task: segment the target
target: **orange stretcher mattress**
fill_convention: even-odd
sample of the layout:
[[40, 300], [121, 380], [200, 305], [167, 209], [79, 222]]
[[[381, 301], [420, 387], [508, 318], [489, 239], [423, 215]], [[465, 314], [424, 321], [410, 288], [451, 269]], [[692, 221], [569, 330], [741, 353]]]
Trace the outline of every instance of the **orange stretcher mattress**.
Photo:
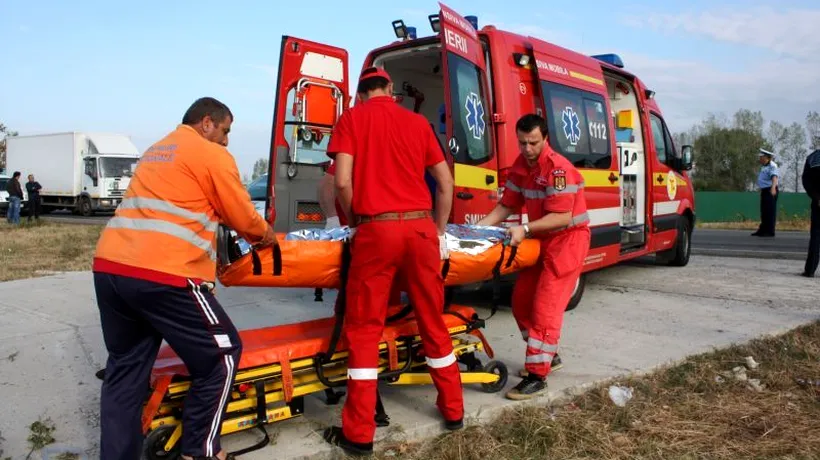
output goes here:
[[[278, 234], [279, 240], [278, 248], [265, 247], [254, 252], [249, 252], [230, 264], [220, 266], [217, 273], [219, 282], [225, 286], [316, 288], [334, 289], [339, 288], [342, 256], [344, 243], [340, 241], [321, 241], [287, 240]], [[447, 286], [465, 285], [489, 280], [493, 278], [494, 269], [498, 266], [501, 276], [517, 272], [536, 263], [540, 253], [540, 245], [537, 240], [527, 239], [514, 252], [511, 247], [498, 243], [478, 254], [469, 254], [464, 252], [450, 251], [449, 266], [446, 271], [445, 282]], [[254, 255], [258, 256], [256, 273], [254, 273]], [[445, 262], [441, 261], [443, 270]]]
[[[298, 323], [239, 331], [243, 347], [238, 368], [240, 370], [302, 359], [309, 359], [328, 349], [336, 320], [335, 316]], [[153, 385], [155, 380], [161, 377], [188, 376], [187, 369], [183, 362], [166, 343], [160, 350], [153, 367], [151, 379]], [[386, 325], [382, 337], [381, 342], [394, 342], [397, 338], [420, 334], [414, 316], [411, 314], [393, 324]], [[448, 329], [466, 324], [465, 319], [476, 319], [475, 311], [470, 307], [453, 305], [449, 309], [453, 314], [442, 314]], [[336, 352], [347, 351], [347, 343], [341, 337], [336, 347]], [[403, 307], [390, 307], [388, 317]]]

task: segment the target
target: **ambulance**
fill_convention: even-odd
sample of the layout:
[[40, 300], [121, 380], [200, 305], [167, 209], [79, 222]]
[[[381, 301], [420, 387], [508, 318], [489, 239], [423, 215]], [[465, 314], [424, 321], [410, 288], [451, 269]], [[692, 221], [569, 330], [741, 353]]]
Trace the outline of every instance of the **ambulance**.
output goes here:
[[[592, 235], [583, 273], [567, 309], [577, 306], [584, 289], [587, 272], [651, 254], [662, 264], [685, 266], [689, 261], [691, 236], [695, 221], [693, 186], [689, 176], [693, 161], [692, 146], [676, 147], [654, 94], [638, 77], [625, 70], [621, 58], [615, 54], [588, 56], [533, 37], [504, 31], [490, 25], [479, 28], [476, 16], [462, 16], [440, 2], [440, 11], [428, 17], [432, 35], [419, 39], [416, 29], [399, 20], [392, 23], [397, 40], [368, 54], [362, 66], [383, 67], [393, 78], [396, 101], [426, 117], [439, 140], [456, 182], [451, 223], [474, 223], [490, 212], [503, 194], [506, 175], [519, 153], [514, 123], [526, 113], [537, 113], [548, 119], [550, 147], [570, 160], [583, 174]], [[348, 72], [348, 53], [343, 49], [285, 35], [282, 40], [272, 133], [265, 215], [279, 233], [325, 225], [316, 189], [330, 161], [325, 151], [334, 125], [354, 97], [356, 76]], [[527, 221], [527, 214], [514, 214], [506, 225]]]

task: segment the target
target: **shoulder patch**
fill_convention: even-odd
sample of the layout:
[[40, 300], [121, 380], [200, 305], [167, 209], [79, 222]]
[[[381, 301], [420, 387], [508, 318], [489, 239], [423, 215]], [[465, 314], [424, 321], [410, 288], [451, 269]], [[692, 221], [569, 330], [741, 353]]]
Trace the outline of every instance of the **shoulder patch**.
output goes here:
[[556, 191], [561, 191], [565, 189], [567, 184], [566, 181], [566, 176], [564, 175], [553, 175], [553, 186]]
[[551, 173], [555, 176], [561, 176], [566, 175], [566, 171], [562, 169], [554, 169]]

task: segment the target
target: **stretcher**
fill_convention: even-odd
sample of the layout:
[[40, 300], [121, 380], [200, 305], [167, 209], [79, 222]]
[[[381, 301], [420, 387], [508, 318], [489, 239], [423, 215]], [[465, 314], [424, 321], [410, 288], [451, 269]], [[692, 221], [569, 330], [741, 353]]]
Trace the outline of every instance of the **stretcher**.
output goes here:
[[[229, 454], [233, 457], [260, 449], [270, 442], [264, 426], [304, 415], [304, 397], [323, 394], [327, 405], [337, 404], [344, 393], [335, 389], [345, 385], [347, 376], [347, 345], [339, 335], [341, 314], [338, 309], [335, 316], [301, 323], [240, 331], [243, 347], [237, 373], [229, 398], [221, 432], [223, 436], [255, 428], [262, 432], [261, 442]], [[150, 392], [142, 415], [145, 455], [148, 460], [179, 458], [183, 400], [190, 386], [187, 370], [179, 357], [166, 344], [160, 351], [152, 371]], [[389, 315], [379, 348], [380, 358], [379, 381], [389, 385], [414, 385], [433, 384], [426, 366], [424, 351], [415, 319], [405, 306], [393, 306], [388, 311]], [[505, 386], [508, 376], [507, 367], [500, 361], [489, 361], [485, 365], [477, 355], [483, 352], [492, 360], [494, 353], [481, 332], [484, 322], [471, 307], [451, 305], [443, 313], [461, 370], [461, 377], [463, 385], [478, 385], [484, 392], [498, 392]], [[374, 417], [378, 426], [389, 426], [389, 419], [379, 397]]]
[[[316, 288], [321, 289], [339, 289], [341, 269], [344, 262], [344, 243], [350, 233], [346, 226], [335, 230], [304, 230], [283, 234], [277, 234], [278, 245], [259, 249], [255, 249], [225, 229], [220, 233], [221, 246], [225, 255], [220, 260], [217, 273], [220, 284], [227, 286]], [[540, 245], [537, 240], [527, 239], [516, 247], [509, 247], [504, 229], [495, 227], [483, 227], [449, 224], [447, 228], [447, 243], [451, 256], [440, 264], [446, 286], [459, 286], [493, 280], [519, 271], [537, 263], [540, 253]]]

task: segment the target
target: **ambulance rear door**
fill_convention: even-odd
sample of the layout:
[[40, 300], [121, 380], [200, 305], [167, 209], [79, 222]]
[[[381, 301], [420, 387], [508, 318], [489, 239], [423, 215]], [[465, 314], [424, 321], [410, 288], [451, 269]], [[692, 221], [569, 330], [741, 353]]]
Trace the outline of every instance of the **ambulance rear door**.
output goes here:
[[281, 45], [280, 58], [270, 149], [267, 194], [265, 210], [266, 220], [274, 225], [275, 232], [286, 232], [305, 228], [325, 226], [325, 218], [319, 205], [317, 189], [329, 162], [326, 152], [332, 128], [350, 102], [348, 75], [348, 54], [346, 50], [289, 36], [283, 36]]
[[469, 21], [440, 2], [439, 20], [442, 45], [442, 66], [444, 72], [447, 142], [446, 149], [450, 156], [447, 162], [451, 164], [455, 182], [455, 192], [452, 217], [454, 223], [474, 223], [489, 213], [497, 203], [498, 178], [496, 160], [493, 150], [490, 101], [486, 77], [486, 65], [483, 48], [475, 28]]

